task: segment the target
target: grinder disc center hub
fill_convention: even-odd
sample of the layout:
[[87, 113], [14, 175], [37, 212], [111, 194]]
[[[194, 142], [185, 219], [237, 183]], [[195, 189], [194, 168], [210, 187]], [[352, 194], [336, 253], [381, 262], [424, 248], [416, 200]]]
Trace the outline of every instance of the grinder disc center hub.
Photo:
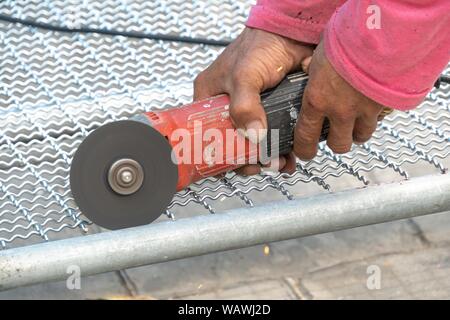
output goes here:
[[115, 161], [111, 166], [108, 172], [108, 182], [111, 188], [117, 193], [123, 195], [129, 195], [134, 193], [138, 191], [142, 185], [144, 180], [144, 172], [142, 167], [136, 160], [126, 158]]
[[127, 168], [120, 173], [120, 181], [124, 184], [128, 184], [132, 183], [135, 178], [134, 174], [135, 173]]

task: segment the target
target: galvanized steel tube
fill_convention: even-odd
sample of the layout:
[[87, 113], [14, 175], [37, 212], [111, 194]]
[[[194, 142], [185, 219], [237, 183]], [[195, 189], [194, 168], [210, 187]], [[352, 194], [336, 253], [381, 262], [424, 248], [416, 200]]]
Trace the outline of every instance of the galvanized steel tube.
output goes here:
[[205, 254], [225, 250], [238, 248], [361, 226], [441, 212], [450, 211], [450, 175], [440, 175], [417, 178], [397, 183], [374, 186], [331, 194], [322, 194], [290, 201], [274, 202], [251, 208], [240, 208], [213, 215], [202, 215], [173, 222], [169, 221], [145, 226], [62, 240], [7, 250], [0, 252], [0, 290], [47, 281], [64, 279], [68, 276], [67, 267], [75, 265], [80, 267], [82, 275], [88, 275]]

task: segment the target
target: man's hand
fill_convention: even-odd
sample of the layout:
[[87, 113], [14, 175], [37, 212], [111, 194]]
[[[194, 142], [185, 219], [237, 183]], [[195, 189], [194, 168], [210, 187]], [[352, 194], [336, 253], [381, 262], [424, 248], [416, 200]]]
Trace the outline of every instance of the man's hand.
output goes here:
[[369, 140], [376, 128], [378, 118], [384, 107], [356, 90], [341, 77], [334, 69], [324, 54], [323, 45], [319, 44], [315, 51], [308, 71], [310, 78], [303, 97], [302, 106], [295, 130], [294, 143], [294, 154], [302, 160], [311, 160], [317, 153], [317, 148], [325, 116], [330, 122], [330, 128], [327, 143], [331, 150], [338, 154], [348, 152], [351, 148], [352, 142], [363, 143]]
[[[288, 73], [301, 69], [305, 59], [312, 55], [312, 46], [305, 44], [277, 35], [256, 29], [246, 28], [234, 42], [228, 46], [212, 65], [198, 75], [194, 83], [194, 101], [224, 93], [230, 94], [230, 117], [236, 129], [249, 130], [248, 137], [252, 142], [256, 142], [264, 137], [252, 135], [252, 134], [267, 129], [267, 122], [265, 113], [260, 100], [260, 93], [266, 89], [276, 86]], [[292, 155], [275, 160], [269, 167], [290, 172], [296, 167]], [[240, 173], [248, 175], [259, 173], [261, 168], [257, 165], [250, 165], [239, 170]]]

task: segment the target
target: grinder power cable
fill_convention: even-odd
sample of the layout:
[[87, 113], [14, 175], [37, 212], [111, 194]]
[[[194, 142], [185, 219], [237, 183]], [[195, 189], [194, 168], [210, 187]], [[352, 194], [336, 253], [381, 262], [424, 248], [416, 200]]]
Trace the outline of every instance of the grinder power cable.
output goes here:
[[[267, 159], [292, 152], [294, 129], [301, 106], [302, 97], [309, 77], [303, 72], [288, 75], [277, 87], [261, 93], [261, 102], [266, 112], [268, 125], [267, 138], [257, 146], [241, 136], [233, 126], [229, 114], [230, 101], [228, 95], [221, 95], [179, 107], [151, 111], [136, 116], [129, 120], [118, 121], [104, 125], [89, 134], [77, 150], [72, 161], [70, 173], [70, 184], [72, 193], [76, 203], [85, 216], [98, 225], [108, 229], [119, 229], [147, 224], [152, 222], [165, 212], [175, 193], [202, 179], [237, 169], [256, 157], [257, 162], [262, 155]], [[220, 153], [209, 144], [195, 145], [209, 129], [220, 133], [217, 143], [223, 148]], [[328, 133], [329, 123], [325, 120], [320, 141], [325, 140]], [[245, 148], [239, 148], [239, 137], [244, 140]], [[273, 129], [277, 129], [278, 137], [271, 137]], [[189, 148], [179, 151], [180, 143]], [[181, 161], [186, 158], [194, 161]], [[279, 151], [273, 152], [275, 146]]]

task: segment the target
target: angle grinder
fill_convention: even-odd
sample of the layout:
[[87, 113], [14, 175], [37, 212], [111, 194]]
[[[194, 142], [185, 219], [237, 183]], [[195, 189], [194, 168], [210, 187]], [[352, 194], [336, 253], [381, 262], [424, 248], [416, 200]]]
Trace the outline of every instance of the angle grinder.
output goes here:
[[[269, 159], [273, 157], [292, 152], [294, 129], [301, 106], [302, 96], [309, 77], [303, 72], [288, 75], [277, 87], [261, 93], [261, 102], [266, 112], [268, 127], [268, 138], [255, 147], [253, 143], [241, 136], [233, 126], [229, 116], [229, 107], [230, 101], [228, 95], [221, 95], [179, 107], [156, 110], [138, 115], [129, 120], [118, 121], [101, 126], [86, 137], [77, 150], [72, 161], [70, 173], [70, 184], [72, 193], [76, 203], [85, 216], [98, 225], [108, 229], [117, 229], [147, 224], [158, 218], [166, 209], [176, 192], [199, 180], [236, 169], [252, 161], [259, 161], [262, 156]], [[215, 133], [216, 148], [211, 148], [211, 143], [202, 143], [207, 132]], [[322, 129], [321, 141], [326, 139], [329, 127], [327, 120]], [[240, 143], [240, 136], [244, 141], [243, 147], [239, 147]], [[271, 132], [277, 132], [277, 137], [271, 137]], [[273, 152], [275, 146], [278, 152]]]

